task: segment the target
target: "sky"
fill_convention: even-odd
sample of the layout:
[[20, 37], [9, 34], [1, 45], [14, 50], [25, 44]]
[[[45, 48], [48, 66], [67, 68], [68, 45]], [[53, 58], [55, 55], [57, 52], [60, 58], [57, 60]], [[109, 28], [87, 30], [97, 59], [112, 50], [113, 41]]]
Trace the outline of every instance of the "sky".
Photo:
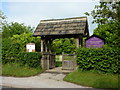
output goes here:
[[[35, 27], [39, 24], [40, 20], [53, 19], [61, 19], [65, 18], [80, 17], [85, 16], [84, 12], [89, 12], [93, 10], [96, 4], [97, 5], [100, 3], [96, 0], [48, 0], [29, 0], [3, 0], [0, 3], [0, 10], [2, 10], [7, 17], [7, 21], [10, 22], [16, 22], [23, 23], [30, 26]], [[91, 36], [93, 34], [93, 30], [98, 26], [96, 24], [92, 24], [92, 17], [87, 17], [89, 26], [89, 31]]]

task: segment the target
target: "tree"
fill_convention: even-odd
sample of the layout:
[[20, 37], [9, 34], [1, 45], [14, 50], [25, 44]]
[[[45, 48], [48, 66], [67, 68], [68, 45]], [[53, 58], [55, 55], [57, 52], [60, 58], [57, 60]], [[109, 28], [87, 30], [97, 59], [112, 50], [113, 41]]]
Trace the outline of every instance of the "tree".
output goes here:
[[6, 24], [6, 19], [5, 21], [6, 17], [2, 11], [0, 9], [0, 33], [1, 31], [2, 26]]
[[75, 53], [75, 48], [76, 48], [75, 44], [75, 40], [72, 38], [68, 39], [70, 38], [67, 38], [63, 39], [55, 39], [52, 44], [52, 48], [53, 52], [56, 52], [56, 54], [62, 54], [62, 52], [69, 54], [73, 53], [74, 51]]
[[29, 26], [25, 26], [24, 24], [20, 24], [16, 22], [14, 22], [7, 24], [3, 25], [2, 30], [2, 37], [5, 38], [12, 37], [12, 36], [17, 34], [18, 35], [25, 33], [28, 33], [34, 31], [32, 30], [34, 29]]
[[[26, 44], [29, 43], [35, 43], [37, 47], [36, 50], [39, 51], [40, 51], [40, 41], [40, 37], [33, 37], [32, 34], [34, 33], [28, 32], [30, 33], [25, 33], [18, 35], [13, 35], [13, 37], [11, 37], [13, 43], [18, 43], [21, 49], [21, 51], [26, 51]], [[37, 45], [38, 43], [39, 45]]]
[[109, 46], [111, 47], [118, 48], [120, 47], [120, 43], [119, 45], [120, 41], [120, 37], [119, 39], [120, 33], [120, 22], [112, 21], [107, 24], [102, 25], [98, 25], [98, 29], [97, 27], [94, 31], [94, 34], [98, 35], [104, 38], [105, 39], [105, 43]]
[[86, 12], [85, 14], [89, 16], [92, 16], [94, 20], [93, 19], [93, 23], [104, 24], [106, 24], [111, 21], [116, 21], [120, 22], [120, 1], [116, 2], [112, 1], [113, 2], [103, 2], [103, 0], [101, 0], [100, 5], [96, 5], [94, 10], [91, 11], [91, 13]]
[[89, 15], [90, 15], [94, 18], [93, 23], [98, 23], [98, 27], [94, 30], [94, 34], [98, 35], [104, 38], [106, 43], [108, 46], [117, 48], [119, 47], [120, 37], [119, 39], [120, 33], [120, 1], [116, 2], [102, 2], [102, 0], [101, 0], [100, 5], [96, 5], [95, 8], [95, 10], [92, 10], [91, 13], [87, 13], [87, 12], [84, 14]]

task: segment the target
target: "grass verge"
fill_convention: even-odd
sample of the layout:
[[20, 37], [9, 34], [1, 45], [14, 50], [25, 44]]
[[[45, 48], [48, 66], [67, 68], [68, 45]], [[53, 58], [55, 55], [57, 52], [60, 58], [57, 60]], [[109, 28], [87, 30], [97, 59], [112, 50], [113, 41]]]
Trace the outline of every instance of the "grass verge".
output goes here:
[[30, 68], [26, 66], [21, 66], [17, 63], [10, 63], [12, 64], [9, 63], [7, 64], [2, 65], [2, 75], [5, 76], [9, 76], [20, 77], [24, 77], [33, 76], [43, 72], [44, 71], [40, 68]]
[[108, 74], [102, 74], [94, 72], [88, 71], [84, 71], [76, 70], [76, 71], [69, 74], [64, 78], [64, 80], [70, 82], [85, 86], [89, 87], [98, 88], [120, 88], [118, 75]]

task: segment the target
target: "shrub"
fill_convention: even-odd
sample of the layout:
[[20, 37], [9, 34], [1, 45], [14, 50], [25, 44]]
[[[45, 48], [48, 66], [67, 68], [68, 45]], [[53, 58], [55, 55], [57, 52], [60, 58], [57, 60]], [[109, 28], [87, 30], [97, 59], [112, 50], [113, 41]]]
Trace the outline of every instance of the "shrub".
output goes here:
[[17, 35], [13, 35], [13, 37], [7, 38], [3, 38], [2, 41], [2, 63], [4, 64], [8, 63], [12, 63], [16, 61], [17, 59], [18, 54], [21, 52], [25, 51], [26, 49], [26, 44], [32, 42], [36, 44], [36, 51], [40, 51], [40, 46], [37, 44], [41, 43], [38, 41], [40, 41], [40, 37], [32, 37], [32, 33], [23, 33], [25, 34]]
[[61, 67], [62, 65], [62, 61], [56, 61], [55, 67]]
[[15, 62], [17, 55], [21, 50], [19, 50], [21, 49], [16, 47], [20, 47], [19, 44], [15, 43], [17, 44], [13, 43], [11, 43], [12, 41], [9, 37], [8, 39], [6, 38], [2, 40], [2, 63], [4, 64], [8, 63]]
[[22, 65], [26, 65], [26, 66], [35, 68], [40, 66], [40, 60], [42, 56], [41, 53], [35, 52], [21, 52], [20, 54], [19, 52], [18, 58], [18, 62], [22, 63], [20, 64]]
[[120, 57], [118, 53], [119, 53], [119, 50], [110, 48], [79, 48], [77, 51], [77, 64], [78, 64], [80, 69], [83, 70], [94, 70], [101, 71], [107, 73], [119, 73], [119, 69], [118, 65], [120, 61], [119, 62]]

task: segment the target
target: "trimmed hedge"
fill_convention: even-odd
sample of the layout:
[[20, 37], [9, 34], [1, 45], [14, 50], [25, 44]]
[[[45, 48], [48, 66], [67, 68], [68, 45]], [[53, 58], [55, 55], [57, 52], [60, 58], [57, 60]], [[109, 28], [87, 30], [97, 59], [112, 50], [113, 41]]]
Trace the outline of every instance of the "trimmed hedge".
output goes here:
[[101, 71], [107, 73], [113, 73], [117, 74], [120, 73], [119, 70], [119, 61], [120, 63], [119, 59], [120, 59], [119, 51], [118, 49], [106, 48], [79, 48], [77, 51], [77, 64], [78, 64], [80, 69], [83, 70], [92, 70]]
[[35, 68], [40, 66], [40, 61], [42, 57], [41, 53], [35, 52], [22, 52], [18, 54], [18, 62], [22, 63], [21, 64], [21, 65], [25, 65], [29, 67]]

